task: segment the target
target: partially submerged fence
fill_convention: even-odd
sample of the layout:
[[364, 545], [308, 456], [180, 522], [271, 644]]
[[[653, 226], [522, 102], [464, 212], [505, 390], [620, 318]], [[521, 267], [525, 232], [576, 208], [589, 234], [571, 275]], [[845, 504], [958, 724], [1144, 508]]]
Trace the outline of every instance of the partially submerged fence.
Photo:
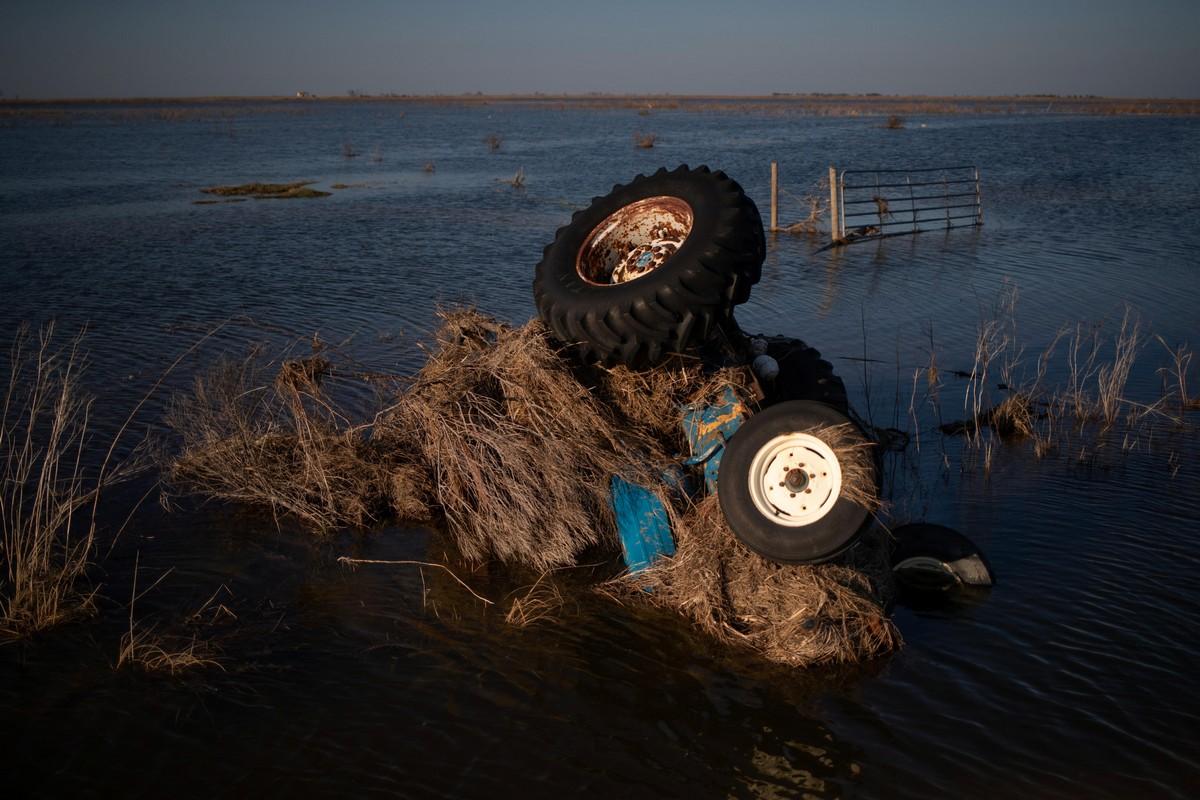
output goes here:
[[845, 242], [871, 238], [982, 225], [982, 210], [979, 172], [976, 165], [911, 169], [838, 170], [830, 167], [831, 207], [831, 227], [835, 241]]

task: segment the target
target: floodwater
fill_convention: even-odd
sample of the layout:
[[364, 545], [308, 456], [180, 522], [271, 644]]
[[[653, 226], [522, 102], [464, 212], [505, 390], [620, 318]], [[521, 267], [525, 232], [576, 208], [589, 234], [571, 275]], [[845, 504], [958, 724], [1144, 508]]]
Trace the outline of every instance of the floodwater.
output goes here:
[[[836, 365], [860, 414], [921, 436], [887, 459], [893, 520], [924, 519], [962, 529], [987, 552], [999, 580], [988, 596], [893, 611], [906, 646], [881, 664], [797, 673], [718, 649], [670, 615], [616, 605], [587, 591], [586, 574], [554, 620], [511, 628], [436, 569], [338, 566], [336, 556], [442, 561], [439, 536], [425, 527], [348, 532], [326, 541], [244, 509], [187, 503], [169, 514], [149, 498], [96, 568], [100, 615], [0, 649], [0, 724], [7, 796], [455, 796], [1190, 797], [1200, 792], [1200, 617], [1200, 451], [1196, 436], [1164, 424], [1103, 456], [1035, 458], [1027, 444], [998, 447], [987, 471], [960, 440], [939, 437], [919, 380], [916, 423], [908, 412], [914, 377], [934, 349], [943, 372], [942, 414], [961, 414], [965, 384], [947, 371], [970, 368], [980, 314], [1016, 289], [1016, 330], [1030, 365], [1063, 325], [1100, 323], [1111, 333], [1128, 305], [1167, 344], [1200, 344], [1200, 120], [1162, 117], [956, 116], [909, 119], [906, 130], [884, 130], [879, 119], [713, 111], [347, 103], [268, 106], [209, 105], [159, 118], [154, 109], [93, 107], [41, 118], [6, 117], [0, 131], [0, 334], [7, 346], [19, 322], [55, 319], [64, 333], [86, 326], [97, 441], [106, 442], [165, 369], [214, 326], [227, 322], [174, 369], [135, 419], [137, 435], [161, 436], [165, 398], [218, 356], [319, 338], [341, 344], [372, 370], [411, 373], [438, 305], [466, 302], [517, 323], [532, 316], [531, 273], [543, 247], [577, 207], [638, 173], [683, 163], [725, 169], [767, 213], [769, 161], [780, 162], [784, 223], [807, 215], [801, 200], [831, 164], [847, 168], [978, 164], [982, 177], [985, 227], [818, 250], [819, 242], [785, 236], [772, 241], [762, 281], [737, 316], [745, 329], [805, 338]], [[138, 621], [214, 638], [225, 666], [176, 679], [114, 669], [137, 559], [140, 591], [165, 575], [134, 607]], [[324, 199], [193, 205], [205, 185], [303, 179], [352, 185]], [[1135, 402], [1159, 398], [1166, 349], [1148, 336], [1126, 387]], [[150, 474], [108, 495], [105, 523], [111, 531], [154, 484]], [[499, 599], [529, 577], [495, 568], [467, 576], [477, 591]], [[632, 146], [637, 131], [659, 135], [652, 150]], [[528, 183], [519, 191], [502, 182], [522, 167]], [[482, 141], [491, 133], [504, 140], [495, 154]], [[217, 592], [199, 623], [186, 620]], [[1061, 358], [1047, 377], [1065, 377]]]

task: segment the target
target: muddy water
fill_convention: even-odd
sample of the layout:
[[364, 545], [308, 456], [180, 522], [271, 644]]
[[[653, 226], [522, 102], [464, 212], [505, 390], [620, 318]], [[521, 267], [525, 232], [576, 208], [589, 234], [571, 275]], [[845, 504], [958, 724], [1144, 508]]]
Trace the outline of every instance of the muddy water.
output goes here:
[[[1025, 446], [998, 449], [986, 473], [957, 440], [939, 440], [928, 404], [909, 417], [912, 376], [934, 349], [945, 375], [941, 413], [961, 412], [964, 384], [945, 371], [970, 367], [977, 322], [1002, 292], [1018, 291], [1016, 330], [1029, 355], [1042, 351], [1064, 323], [1117, 323], [1128, 303], [1168, 343], [1199, 342], [1200, 123], [1192, 120], [1038, 116], [922, 118], [891, 132], [872, 119], [708, 112], [352, 104], [281, 110], [214, 106], [173, 121], [96, 109], [49, 122], [16, 118], [0, 129], [0, 323], [6, 345], [20, 320], [87, 328], [98, 437], [105, 439], [173, 359], [221, 321], [231, 320], [165, 379], [169, 391], [219, 355], [319, 338], [342, 343], [370, 369], [412, 371], [437, 304], [467, 301], [518, 323], [531, 316], [530, 274], [542, 247], [576, 207], [636, 173], [682, 162], [725, 168], [766, 210], [768, 162], [781, 163], [784, 222], [807, 214], [800, 201], [831, 162], [843, 168], [977, 163], [981, 167], [986, 227], [822, 251], [805, 238], [773, 241], [760, 285], [738, 316], [746, 329], [804, 337], [835, 363], [861, 413], [923, 437], [888, 463], [894, 519], [922, 518], [963, 529], [987, 551], [1000, 581], [988, 597], [894, 612], [907, 645], [883, 664], [798, 675], [715, 649], [672, 617], [613, 605], [586, 593], [587, 569], [558, 618], [522, 630], [508, 626], [435, 569], [338, 567], [337, 555], [441, 561], [439, 538], [429, 529], [390, 528], [323, 541], [240, 509], [186, 504], [170, 514], [147, 502], [97, 569], [100, 616], [0, 650], [3, 756], [23, 796], [399, 795], [784, 796], [1192, 797], [1200, 788], [1200, 693], [1192, 676], [1198, 656], [1200, 448], [1195, 437], [1162, 426], [1119, 457], [1066, 454], [1038, 461]], [[225, 666], [176, 681], [114, 668], [136, 557], [141, 587], [168, 573], [134, 608], [139, 620], [218, 641]], [[324, 199], [192, 205], [207, 184], [302, 179], [353, 185]], [[1134, 366], [1127, 394], [1141, 403], [1158, 398], [1165, 351], [1150, 341]], [[495, 568], [470, 577], [477, 591], [499, 599], [531, 578]], [[152, 487], [149, 475], [109, 496], [110, 528]], [[164, 391], [138, 415], [139, 429], [159, 433]], [[637, 130], [659, 134], [653, 150], [633, 147]], [[522, 167], [528, 182], [521, 192], [501, 182]], [[495, 132], [504, 144], [492, 154], [482, 140]], [[216, 592], [199, 622], [186, 622]], [[343, 158], [344, 141], [363, 155]]]

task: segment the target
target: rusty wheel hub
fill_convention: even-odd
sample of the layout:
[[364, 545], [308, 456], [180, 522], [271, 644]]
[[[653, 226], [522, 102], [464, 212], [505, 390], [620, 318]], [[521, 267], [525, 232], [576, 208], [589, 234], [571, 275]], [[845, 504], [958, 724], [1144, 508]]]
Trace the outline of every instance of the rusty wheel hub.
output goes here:
[[613, 285], [628, 282], [648, 274], [662, 265], [680, 248], [692, 229], [693, 215], [690, 205], [680, 198], [669, 196], [655, 196], [627, 205], [607, 217], [591, 231], [579, 251], [576, 266], [579, 275], [587, 282], [597, 285]]

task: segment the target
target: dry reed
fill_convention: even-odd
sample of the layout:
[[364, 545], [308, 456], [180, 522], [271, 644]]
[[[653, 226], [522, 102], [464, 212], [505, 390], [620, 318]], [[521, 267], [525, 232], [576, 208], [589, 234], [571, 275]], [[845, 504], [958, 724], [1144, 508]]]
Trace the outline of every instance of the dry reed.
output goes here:
[[[1017, 343], [1015, 317], [1016, 291], [1008, 288], [991, 312], [980, 319], [972, 369], [961, 374], [968, 379], [963, 402], [966, 418], [938, 426], [947, 435], [965, 435], [984, 456], [984, 468], [990, 465], [994, 442], [983, 433], [988, 430], [1001, 441], [1030, 441], [1037, 458], [1059, 451], [1075, 454], [1082, 460], [1090, 461], [1118, 427], [1124, 453], [1140, 442], [1143, 423], [1156, 418], [1184, 424], [1183, 416], [1193, 404], [1187, 391], [1187, 375], [1192, 355], [1186, 344], [1171, 348], [1159, 337], [1172, 362], [1158, 371], [1163, 380], [1162, 396], [1151, 403], [1138, 402], [1126, 396], [1126, 386], [1144, 342], [1140, 321], [1128, 307], [1112, 336], [1104, 336], [1103, 326], [1078, 324], [1062, 329], [1038, 356], [1031, 377], [1024, 368], [1023, 350]], [[1049, 366], [1063, 342], [1063, 378], [1057, 385], [1046, 385]], [[994, 387], [1005, 393], [998, 402], [991, 397]], [[937, 409], [936, 395], [926, 394]], [[915, 405], [917, 377], [915, 373], [913, 396]]]
[[1193, 354], [1186, 343], [1172, 347], [1160, 336], [1155, 336], [1171, 358], [1172, 364], [1159, 369], [1159, 373], [1163, 380], [1163, 397], [1174, 396], [1180, 415], [1190, 409], [1200, 407], [1200, 398], [1194, 398], [1189, 394], [1188, 381]]
[[9, 356], [7, 381], [0, 418], [0, 620], [0, 635], [20, 636], [41, 630], [91, 608], [91, 594], [78, 589], [95, 546], [95, 521], [75, 512], [96, 499], [101, 488], [119, 477], [114, 473], [89, 479], [82, 462], [89, 436], [88, 427], [92, 400], [81, 391], [80, 381], [85, 361], [79, 336], [64, 346], [55, 345], [54, 324], [47, 325], [34, 338], [25, 325], [18, 330]]
[[320, 388], [330, 363], [320, 358], [285, 361], [272, 381], [265, 366], [253, 357], [240, 362], [225, 361], [195, 380], [191, 394], [174, 397], [166, 421], [182, 438], [181, 450], [168, 467], [167, 478], [177, 491], [267, 507], [275, 516], [290, 514], [324, 532], [340, 526], [366, 526], [392, 515], [405, 519], [428, 518], [427, 473], [400, 449], [384, 449], [336, 408]]
[[524, 588], [520, 596], [514, 598], [505, 617], [506, 623], [519, 627], [525, 627], [547, 619], [552, 619], [556, 611], [565, 604], [565, 599], [560, 588], [547, 578], [551, 573], [547, 571], [542, 573], [533, 584]]
[[146, 628], [134, 623], [122, 637], [118, 654], [117, 668], [135, 665], [148, 672], [164, 672], [173, 676], [198, 667], [215, 667], [224, 669], [219, 659], [219, 654], [211, 644], [194, 635], [189, 638], [159, 635], [153, 627]]
[[[137, 588], [137, 581], [140, 558], [140, 552], [135, 560], [127, 629], [122, 635], [118, 652], [117, 669], [127, 666], [137, 666], [149, 673], [166, 673], [173, 676], [199, 667], [216, 667], [223, 670], [216, 648], [210, 643], [193, 634], [189, 637], [159, 634], [154, 626], [145, 626], [135, 621], [134, 609], [136, 601], [156, 586], [169, 574], [170, 569], [139, 595]], [[192, 616], [197, 616], [207, 608], [208, 602]]]

